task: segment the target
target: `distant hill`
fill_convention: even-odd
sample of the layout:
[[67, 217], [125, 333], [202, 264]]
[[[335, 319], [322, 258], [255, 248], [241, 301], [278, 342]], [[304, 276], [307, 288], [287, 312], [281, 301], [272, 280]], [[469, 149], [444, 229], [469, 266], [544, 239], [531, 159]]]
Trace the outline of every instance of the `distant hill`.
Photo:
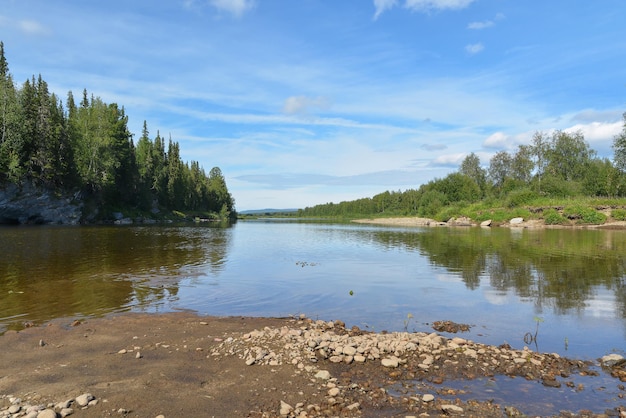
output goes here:
[[273, 209], [269, 208], [267, 209], [247, 210], [238, 212], [239, 214], [246, 215], [272, 214], [277, 213], [289, 213], [296, 212], [300, 209], [288, 208], [290, 209]]

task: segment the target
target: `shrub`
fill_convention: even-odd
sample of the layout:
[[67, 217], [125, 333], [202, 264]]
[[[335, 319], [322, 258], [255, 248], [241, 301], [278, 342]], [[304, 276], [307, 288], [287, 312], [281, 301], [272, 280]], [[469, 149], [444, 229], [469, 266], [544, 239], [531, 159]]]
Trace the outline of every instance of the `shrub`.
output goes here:
[[507, 207], [512, 208], [530, 204], [534, 200], [538, 197], [536, 193], [530, 189], [524, 188], [526, 189], [515, 190], [508, 194], [506, 203]]
[[578, 205], [577, 206], [565, 208], [564, 211], [564, 215], [569, 219], [575, 220], [577, 223], [588, 224], [603, 224], [606, 220], [606, 215], [591, 208]]
[[616, 220], [622, 221], [626, 221], [626, 209], [615, 209], [611, 211], [611, 216]]
[[557, 210], [553, 209], [548, 209], [543, 213], [544, 219], [545, 224], [550, 225], [561, 225], [567, 223], [567, 219], [562, 216]]

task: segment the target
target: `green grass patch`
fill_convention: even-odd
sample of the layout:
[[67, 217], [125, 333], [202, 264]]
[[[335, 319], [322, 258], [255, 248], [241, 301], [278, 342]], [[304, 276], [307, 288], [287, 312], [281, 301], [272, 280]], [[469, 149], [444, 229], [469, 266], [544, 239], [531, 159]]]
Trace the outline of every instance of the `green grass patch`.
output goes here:
[[622, 221], [626, 221], [626, 209], [614, 209], [611, 211], [611, 215], [615, 220]]
[[580, 205], [566, 207], [563, 212], [563, 216], [579, 224], [588, 224], [597, 225], [602, 224], [606, 222], [606, 215], [593, 209], [593, 208]]

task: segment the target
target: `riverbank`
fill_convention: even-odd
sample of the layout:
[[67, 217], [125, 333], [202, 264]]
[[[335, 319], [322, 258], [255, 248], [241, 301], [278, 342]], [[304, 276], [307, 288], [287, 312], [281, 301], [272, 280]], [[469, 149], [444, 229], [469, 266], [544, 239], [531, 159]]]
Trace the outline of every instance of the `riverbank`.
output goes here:
[[489, 227], [494, 226], [505, 227], [528, 228], [584, 228], [607, 229], [626, 229], [626, 221], [622, 221], [610, 220], [602, 224], [595, 225], [591, 224], [547, 225], [543, 219], [533, 219], [513, 218], [509, 221], [495, 224], [490, 221], [476, 222], [468, 218], [452, 219], [446, 222], [440, 222], [430, 218], [412, 217], [391, 217], [389, 218], [368, 218], [351, 220], [355, 223], [379, 225], [410, 227], [434, 227], [457, 226], [480, 226]]
[[445, 337], [437, 333], [373, 333], [346, 327], [339, 321], [330, 322], [305, 318], [202, 317], [189, 313], [125, 314], [86, 320], [58, 320], [43, 326], [6, 332], [0, 339], [0, 417], [16, 410], [15, 418], [30, 408], [32, 418], [43, 413], [34, 409], [51, 409], [78, 417], [122, 416], [127, 417], [233, 416], [250, 417], [308, 417], [349, 416], [370, 417], [445, 416], [450, 415], [483, 417], [516, 416], [626, 416], [623, 368], [615, 368], [615, 377], [600, 390], [618, 399], [614, 406], [592, 405], [567, 413], [554, 410], [554, 406], [537, 404], [531, 393], [519, 392], [516, 402], [502, 403], [489, 399], [473, 398], [469, 389], [458, 389], [458, 382], [500, 378], [529, 383], [549, 391], [552, 398], [563, 397], [571, 406], [585, 404], [584, 398], [596, 391], [591, 380], [598, 374], [597, 364], [502, 345], [498, 347], [478, 344], [460, 337]]

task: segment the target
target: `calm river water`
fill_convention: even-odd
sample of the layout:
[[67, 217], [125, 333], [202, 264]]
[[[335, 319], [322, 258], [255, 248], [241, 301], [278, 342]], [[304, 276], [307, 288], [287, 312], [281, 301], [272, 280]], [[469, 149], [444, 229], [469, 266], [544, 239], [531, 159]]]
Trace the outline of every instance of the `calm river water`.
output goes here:
[[[433, 321], [448, 320], [472, 325], [471, 331], [461, 335], [479, 342], [523, 348], [526, 334], [538, 336], [528, 344], [532, 349], [591, 360], [613, 352], [625, 354], [626, 342], [626, 231], [594, 230], [537, 230], [494, 228], [405, 228], [273, 220], [240, 222], [227, 228], [214, 225], [87, 227], [0, 227], [0, 332], [22, 328], [26, 322], [40, 323], [57, 318], [80, 318], [127, 311], [158, 312], [189, 310], [208, 315], [283, 316], [305, 314], [311, 318], [343, 320], [348, 325], [376, 331], [431, 331]], [[546, 404], [553, 410], [591, 408], [599, 412], [621, 403], [615, 393], [602, 388], [613, 386], [602, 371], [588, 390], [555, 404], [554, 390], [520, 379], [501, 378], [457, 383], [471, 386], [471, 396], [520, 403], [526, 407], [539, 403], [537, 413], [546, 412]]]
[[100, 227], [13, 227], [0, 229], [0, 332], [21, 327], [27, 321], [38, 323], [58, 317], [83, 317], [123, 311], [165, 312], [184, 309], [212, 315], [287, 316], [303, 313], [312, 318], [335, 319], [370, 330], [432, 331], [429, 325], [438, 320], [449, 320], [474, 325], [465, 336], [480, 342], [524, 347], [524, 334], [537, 332], [536, 349], [590, 360], [611, 352], [624, 352], [626, 341], [626, 231], [588, 230], [551, 230], [456, 228], [403, 228], [271, 220], [267, 221], [245, 221], [226, 228], [209, 225]]

